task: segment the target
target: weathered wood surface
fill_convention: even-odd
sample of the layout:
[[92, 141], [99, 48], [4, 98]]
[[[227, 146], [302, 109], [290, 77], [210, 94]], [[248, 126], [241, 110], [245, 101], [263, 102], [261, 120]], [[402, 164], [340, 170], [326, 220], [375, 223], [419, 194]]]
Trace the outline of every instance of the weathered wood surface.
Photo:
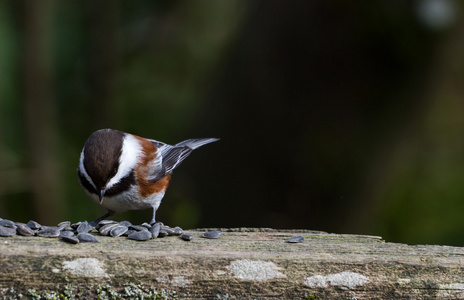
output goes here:
[[[464, 248], [445, 246], [415, 246], [385, 242], [379, 237], [352, 235], [329, 234], [311, 231], [270, 231], [236, 232], [227, 232], [219, 239], [213, 240], [200, 238], [200, 231], [188, 231], [196, 236], [189, 243], [176, 237], [159, 238], [145, 242], [138, 242], [124, 238], [114, 238], [99, 236], [100, 244], [67, 244], [59, 239], [17, 236], [9, 238], [0, 238], [0, 298], [60, 295], [64, 298], [81, 297], [135, 298], [139, 295], [186, 299], [192, 298], [229, 299], [355, 299], [366, 299], [375, 298], [390, 299], [411, 298], [415, 299], [434, 298], [464, 299]], [[291, 244], [285, 241], [294, 234], [302, 234], [305, 239], [303, 243]]]

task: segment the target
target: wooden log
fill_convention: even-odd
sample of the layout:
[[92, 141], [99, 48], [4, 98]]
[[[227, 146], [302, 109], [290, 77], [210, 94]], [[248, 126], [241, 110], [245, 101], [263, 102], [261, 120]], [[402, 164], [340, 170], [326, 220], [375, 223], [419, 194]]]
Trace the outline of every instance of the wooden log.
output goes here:
[[[225, 229], [222, 237], [218, 239], [206, 239], [200, 237], [202, 230], [187, 231], [195, 236], [189, 243], [177, 237], [168, 237], [139, 242], [122, 237], [114, 238], [97, 235], [100, 243], [84, 244], [69, 244], [58, 238], [48, 238], [15, 236], [0, 239], [0, 298], [37, 297], [63, 299], [83, 298], [114, 299], [124, 298], [181, 299], [197, 298], [218, 299], [337, 299], [464, 298], [464, 248], [447, 246], [409, 245], [385, 242], [380, 237], [343, 234], [330, 234], [314, 231], [237, 228]], [[303, 235], [303, 243], [287, 243], [292, 235]]]

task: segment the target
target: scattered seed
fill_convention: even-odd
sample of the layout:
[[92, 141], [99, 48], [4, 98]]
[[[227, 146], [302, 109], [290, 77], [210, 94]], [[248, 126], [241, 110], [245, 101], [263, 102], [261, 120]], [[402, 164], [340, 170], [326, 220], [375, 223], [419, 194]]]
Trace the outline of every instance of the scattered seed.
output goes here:
[[8, 227], [11, 228], [15, 228], [16, 230], [16, 226], [17, 227], [13, 221], [5, 219], [1, 219], [3, 220], [0, 220], [0, 226]]
[[188, 241], [192, 240], [193, 236], [192, 234], [183, 234], [179, 237], [183, 240]]
[[27, 236], [31, 236], [35, 235], [35, 232], [25, 224], [21, 223], [16, 223], [17, 228], [16, 230], [19, 235]]
[[159, 236], [160, 228], [161, 227], [160, 223], [156, 223], [152, 226], [151, 227], [149, 231], [151, 232], [152, 236], [152, 238], [157, 238]]
[[4, 237], [8, 237], [12, 236], [16, 234], [16, 229], [14, 228], [2, 226], [0, 226], [0, 236]]
[[181, 228], [177, 226], [177, 227], [174, 228], [175, 234], [176, 235], [182, 235], [183, 233], [183, 232], [182, 228]]
[[80, 224], [82, 224], [82, 222], [81, 221], [71, 224], [71, 226], [73, 229], [77, 229]]
[[124, 233], [128, 231], [128, 227], [120, 225], [118, 225], [111, 229], [110, 234], [113, 237], [118, 237], [124, 234]]
[[98, 230], [102, 227], [106, 225], [113, 224], [117, 224], [117, 222], [113, 220], [102, 220], [97, 224], [96, 224], [95, 228]]
[[94, 228], [86, 221], [82, 223], [77, 227], [77, 233], [87, 233], [89, 232]]
[[132, 223], [128, 221], [122, 221], [118, 224], [120, 225], [128, 227], [132, 226]]
[[140, 225], [133, 225], [129, 228], [134, 229], [138, 231], [148, 231], [148, 228], [144, 226]]
[[30, 220], [26, 225], [32, 229], [35, 230], [41, 229], [42, 228], [42, 224], [41, 226], [38, 222], [31, 220]]
[[86, 233], [82, 232], [84, 233], [79, 233], [77, 236], [78, 240], [83, 243], [98, 243], [99, 241], [99, 239], [93, 235], [89, 233]]
[[163, 229], [160, 229], [158, 236], [160, 238], [168, 236], [168, 232]]
[[134, 232], [136, 232], [136, 230], [132, 229], [130, 229], [124, 233], [123, 236], [128, 236]]
[[115, 227], [118, 226], [118, 223], [110, 223], [112, 224], [108, 224], [103, 226], [99, 229], [100, 234], [105, 235], [103, 236], [107, 236], [109, 235], [111, 230]]
[[50, 227], [44, 227], [43, 229], [37, 232], [37, 235], [41, 237], [52, 238], [57, 237], [60, 235], [60, 231], [58, 228]]
[[65, 221], [60, 223], [56, 226], [59, 227], [60, 227], [64, 228], [69, 227], [71, 226], [71, 222], [69, 221]]
[[304, 241], [304, 237], [300, 235], [297, 235], [290, 237], [287, 242], [290, 243], [299, 243]]
[[216, 239], [222, 236], [222, 232], [220, 231], [210, 231], [203, 233], [202, 237], [210, 239]]
[[79, 238], [75, 236], [61, 236], [62, 240], [63, 240], [67, 242], [72, 244], [76, 244], [80, 242]]
[[140, 241], [144, 241], [148, 240], [152, 238], [152, 234], [148, 230], [144, 230], [142, 231], [136, 231], [132, 233], [127, 237], [130, 239]]
[[149, 229], [153, 226], [152, 225], [146, 222], [145, 222], [142, 224], [140, 225], [143, 226], [147, 228], [148, 229]]
[[70, 231], [61, 231], [59, 237], [69, 237], [74, 236], [74, 232]]
[[164, 230], [167, 234], [168, 235], [170, 236], [175, 235], [176, 231], [175, 233], [175, 230], [168, 226], [162, 225], [160, 229], [160, 230]]

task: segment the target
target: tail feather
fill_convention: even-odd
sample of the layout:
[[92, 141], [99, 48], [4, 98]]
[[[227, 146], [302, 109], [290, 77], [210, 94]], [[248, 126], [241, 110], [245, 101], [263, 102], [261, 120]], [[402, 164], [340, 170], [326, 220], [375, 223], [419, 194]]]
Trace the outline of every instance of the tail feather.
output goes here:
[[176, 144], [175, 146], [186, 146], [192, 149], [196, 149], [202, 146], [219, 140], [218, 138], [201, 138], [197, 139], [189, 139]]

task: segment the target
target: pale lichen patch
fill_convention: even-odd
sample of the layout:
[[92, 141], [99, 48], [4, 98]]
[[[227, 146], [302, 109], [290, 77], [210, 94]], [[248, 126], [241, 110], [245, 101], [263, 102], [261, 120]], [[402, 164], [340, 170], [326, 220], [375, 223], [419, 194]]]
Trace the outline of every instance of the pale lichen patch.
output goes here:
[[330, 286], [334, 286], [343, 289], [352, 289], [358, 286], [364, 285], [369, 279], [369, 278], [361, 274], [352, 272], [342, 272], [340, 273], [332, 274], [324, 276], [320, 275], [316, 275], [309, 277], [307, 277], [304, 283], [307, 286], [311, 288], [325, 288]]
[[171, 282], [173, 286], [184, 287], [189, 284], [190, 284], [190, 281], [183, 276], [176, 276], [172, 278]]
[[450, 283], [448, 284], [440, 284], [439, 286], [440, 290], [437, 296], [441, 298], [445, 298], [462, 299], [464, 298], [464, 284], [462, 283]]
[[280, 272], [281, 268], [280, 268], [272, 262], [269, 262], [257, 260], [235, 260], [227, 267], [233, 274], [236, 278], [244, 280], [262, 281], [277, 278], [282, 278], [287, 276]]
[[182, 276], [175, 276], [171, 279], [167, 276], [156, 277], [156, 281], [160, 283], [168, 284], [179, 287], [184, 287], [191, 283], [186, 277]]
[[104, 269], [103, 263], [97, 259], [93, 258], [81, 258], [70, 261], [63, 261], [63, 268], [72, 274], [85, 277], [108, 277]]

